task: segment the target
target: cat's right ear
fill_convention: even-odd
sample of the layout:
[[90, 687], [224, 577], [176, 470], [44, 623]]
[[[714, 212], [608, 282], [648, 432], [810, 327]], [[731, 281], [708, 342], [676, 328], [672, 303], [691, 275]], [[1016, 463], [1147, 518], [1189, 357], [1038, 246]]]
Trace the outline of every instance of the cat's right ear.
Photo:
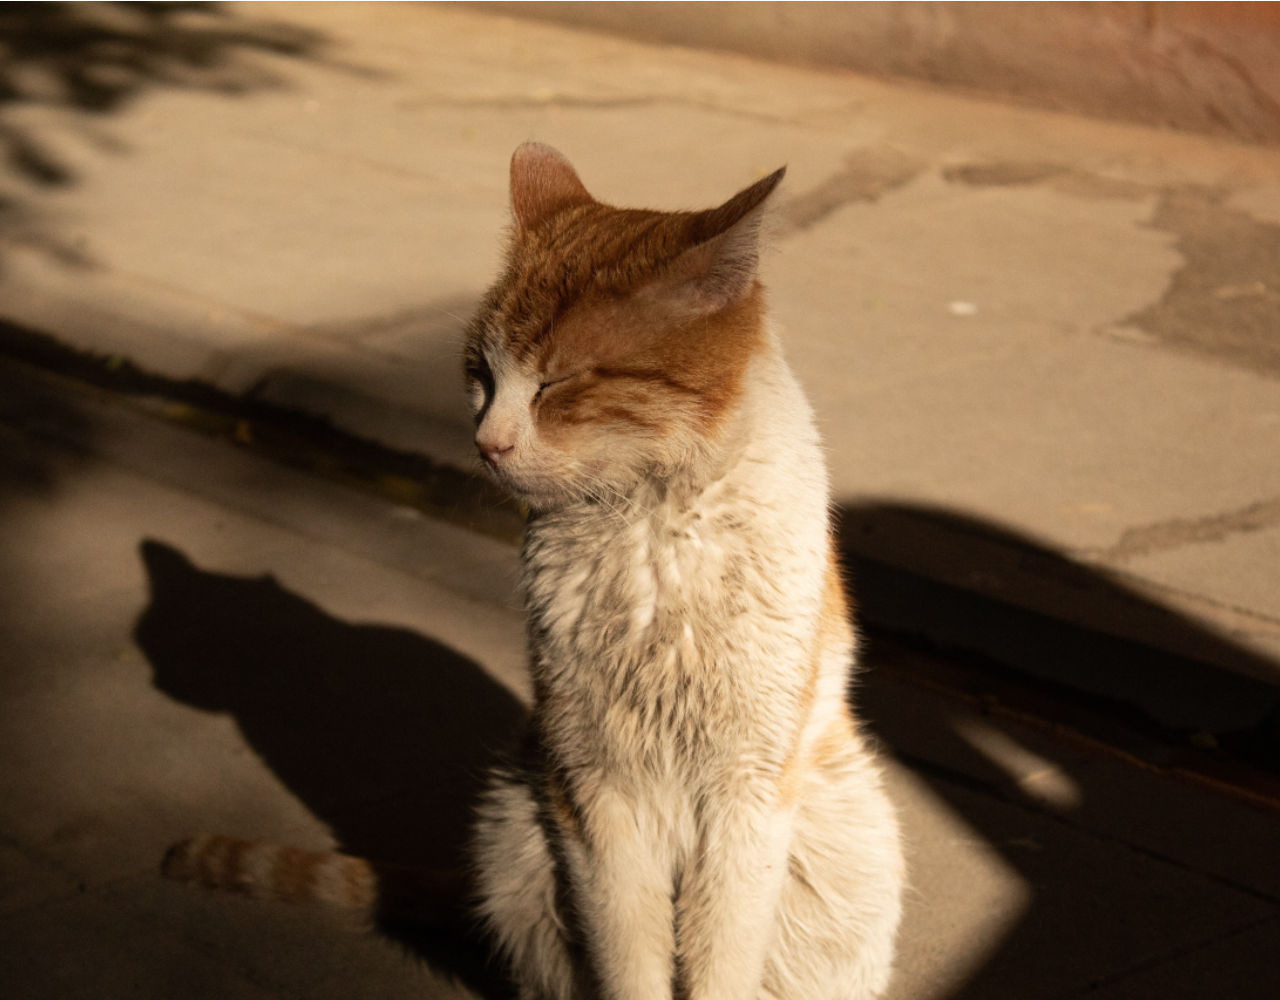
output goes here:
[[529, 142], [518, 147], [511, 160], [510, 178], [512, 207], [516, 223], [521, 232], [530, 231], [547, 219], [566, 209], [595, 201], [583, 185], [568, 159], [551, 147], [537, 142]]
[[670, 263], [659, 285], [699, 311], [716, 311], [738, 300], [755, 285], [760, 251], [760, 235], [764, 203], [782, 180], [787, 169], [783, 167], [740, 192], [718, 208], [689, 215], [686, 220], [684, 238], [692, 245]]

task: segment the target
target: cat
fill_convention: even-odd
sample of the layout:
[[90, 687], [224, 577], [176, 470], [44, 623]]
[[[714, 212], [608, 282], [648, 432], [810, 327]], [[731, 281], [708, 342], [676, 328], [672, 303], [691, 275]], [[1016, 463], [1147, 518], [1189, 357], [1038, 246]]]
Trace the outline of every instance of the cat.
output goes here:
[[520, 755], [494, 775], [477, 813], [473, 871], [408, 873], [413, 892], [395, 890], [407, 873], [358, 859], [206, 834], [173, 846], [165, 860], [165, 875], [259, 896], [373, 909], [399, 893], [427, 924], [456, 925], [455, 900], [466, 892], [496, 941], [525, 1000], [873, 1000], [889, 984], [905, 874], [898, 827], [875, 756], [847, 701], [857, 646], [829, 522], [829, 484], [813, 416], [770, 325], [757, 272], [765, 205], [786, 171], [777, 170], [710, 211], [670, 213], [612, 208], [593, 199], [566, 158], [546, 145], [526, 143], [510, 162], [513, 226], [505, 267], [470, 325], [463, 361], [481, 461], [489, 474], [530, 508], [522, 553], [534, 702]]
[[831, 534], [828, 479], [813, 416], [768, 320], [758, 266], [764, 205], [783, 177], [784, 167], [707, 211], [670, 213], [612, 208], [593, 199], [566, 158], [546, 145], [528, 143], [515, 151], [510, 176], [514, 224], [506, 265], [471, 325], [464, 353], [466, 381], [477, 424], [476, 444], [488, 473], [529, 507], [522, 557], [534, 702], [522, 757], [494, 779], [480, 807], [476, 838], [478, 907], [505, 955], [524, 1000], [753, 1000], [866, 1000], [883, 994], [889, 980], [905, 875], [898, 826], [873, 753], [850, 711], [848, 695], [856, 644]]

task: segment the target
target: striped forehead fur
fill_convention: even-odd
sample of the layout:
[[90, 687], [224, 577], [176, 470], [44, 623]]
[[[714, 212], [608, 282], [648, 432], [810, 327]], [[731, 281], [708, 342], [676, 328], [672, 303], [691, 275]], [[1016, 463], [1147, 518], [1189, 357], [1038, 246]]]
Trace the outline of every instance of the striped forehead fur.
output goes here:
[[[590, 373], [543, 408], [543, 421], [578, 424], [609, 416], [656, 428], [638, 410], [646, 405], [675, 405], [694, 412], [705, 431], [711, 429], [733, 399], [750, 356], [759, 348], [763, 334], [763, 292], [755, 278], [758, 213], [753, 214], [781, 180], [781, 171], [743, 190], [718, 208], [695, 213], [613, 208], [591, 199], [571, 173], [573, 188], [567, 196], [544, 195], [553, 206], [543, 215], [526, 210], [533, 224], [522, 225], [518, 188], [512, 179], [517, 218], [503, 275], [490, 291], [474, 323], [467, 348], [468, 370], [480, 368], [485, 350], [501, 350], [548, 382], [569, 371]], [[722, 302], [697, 293], [699, 281], [732, 291]], [[603, 400], [610, 392], [626, 399]], [[595, 405], [578, 406], [587, 396]]]

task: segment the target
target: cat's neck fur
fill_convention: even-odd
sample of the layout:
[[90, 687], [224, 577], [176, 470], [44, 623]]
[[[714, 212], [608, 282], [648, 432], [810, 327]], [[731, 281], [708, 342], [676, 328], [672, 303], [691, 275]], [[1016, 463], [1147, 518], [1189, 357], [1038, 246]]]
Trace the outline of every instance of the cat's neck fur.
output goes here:
[[[678, 772], [695, 785], [703, 769], [759, 740], [761, 733], [799, 725], [829, 559], [826, 474], [810, 409], [782, 357], [776, 338], [769, 332], [748, 367], [737, 404], [703, 476], [649, 487], [619, 505], [579, 504], [540, 516], [530, 524], [525, 543], [525, 579], [539, 728], [563, 763], [614, 776]], [[735, 672], [726, 675], [722, 665], [736, 661]]]
[[[724, 417], [718, 435], [706, 441], [674, 471], [658, 470], [625, 493], [616, 491], [578, 501], [549, 512], [533, 514], [529, 526], [529, 537], [537, 540], [548, 534], [581, 537], [581, 542], [607, 548], [619, 531], [633, 531], [643, 523], [656, 530], [697, 512], [700, 506], [715, 502], [717, 494], [730, 487], [755, 504], [747, 508], [774, 522], [774, 530], [811, 529], [814, 518], [825, 521], [828, 487], [821, 447], [808, 403], [784, 359], [778, 339], [767, 323], [761, 348], [750, 361], [735, 405]], [[787, 517], [776, 519], [767, 515], [780, 513], [785, 503]]]

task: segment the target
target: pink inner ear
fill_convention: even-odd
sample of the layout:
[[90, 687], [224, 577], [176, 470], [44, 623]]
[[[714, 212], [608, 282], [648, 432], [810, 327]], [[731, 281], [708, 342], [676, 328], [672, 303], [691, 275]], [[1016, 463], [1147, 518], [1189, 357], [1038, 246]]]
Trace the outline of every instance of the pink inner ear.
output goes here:
[[521, 230], [530, 230], [560, 211], [581, 204], [594, 202], [566, 157], [551, 147], [540, 143], [530, 142], [519, 146], [512, 157], [510, 177], [512, 204], [517, 223]]

